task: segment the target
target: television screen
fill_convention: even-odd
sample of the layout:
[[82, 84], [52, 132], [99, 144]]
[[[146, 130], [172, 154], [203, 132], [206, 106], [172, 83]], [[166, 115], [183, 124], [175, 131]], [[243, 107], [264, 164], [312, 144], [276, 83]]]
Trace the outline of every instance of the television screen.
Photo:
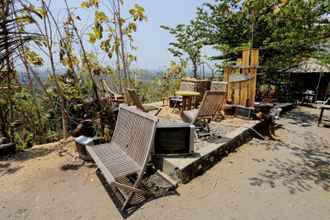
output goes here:
[[192, 153], [192, 146], [193, 142], [192, 137], [194, 127], [189, 124], [179, 124], [177, 125], [163, 125], [157, 126], [155, 137], [154, 150], [155, 148], [155, 154], [166, 154], [164, 155], [173, 154], [185, 154]]

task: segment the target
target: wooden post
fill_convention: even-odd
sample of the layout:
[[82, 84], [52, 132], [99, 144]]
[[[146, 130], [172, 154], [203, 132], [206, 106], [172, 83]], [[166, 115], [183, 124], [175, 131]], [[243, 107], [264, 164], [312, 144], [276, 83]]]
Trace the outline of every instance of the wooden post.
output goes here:
[[243, 50], [242, 59], [242, 63], [243, 67], [247, 67], [250, 66], [250, 49], [248, 48], [244, 49]]
[[254, 67], [258, 67], [259, 63], [259, 50], [257, 49], [252, 49], [251, 54], [251, 61], [250, 66]]
[[256, 91], [257, 77], [257, 69], [258, 68], [254, 67], [250, 69], [250, 77], [252, 78], [251, 81], [251, 99], [250, 99], [252, 103], [251, 103], [253, 106], [255, 99], [256, 95]]

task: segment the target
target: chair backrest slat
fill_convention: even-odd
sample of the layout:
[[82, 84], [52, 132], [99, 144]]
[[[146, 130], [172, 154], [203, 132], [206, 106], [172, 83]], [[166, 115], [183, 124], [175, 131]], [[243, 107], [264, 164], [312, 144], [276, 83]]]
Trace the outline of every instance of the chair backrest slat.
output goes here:
[[104, 82], [107, 86], [111, 92], [117, 95], [121, 93], [119, 88], [118, 87], [115, 83], [113, 79], [109, 76], [107, 77], [105, 77], [103, 81], [104, 81]]
[[136, 90], [132, 89], [127, 89], [127, 91], [130, 97], [133, 102], [133, 103], [136, 107], [144, 112], [146, 112], [146, 111], [141, 102], [137, 94]]
[[198, 116], [196, 117], [214, 117], [221, 109], [225, 101], [226, 94], [225, 92], [215, 91], [207, 91], [204, 95], [202, 102], [199, 109]]
[[158, 120], [156, 117], [147, 114], [133, 109], [129, 107], [125, 107], [121, 106], [119, 112], [117, 120], [116, 126], [112, 140], [115, 144], [119, 146], [123, 151], [141, 167], [143, 167], [145, 163], [149, 156], [151, 147], [152, 141], [154, 137], [155, 127]]
[[109, 87], [109, 83], [108, 85], [107, 82], [103, 80], [102, 81], [103, 85], [107, 92], [111, 94], [110, 95], [114, 97], [120, 95], [117, 93]]
[[196, 86], [195, 83], [191, 82], [188, 82], [182, 81], [180, 85], [180, 91], [195, 91]]
[[104, 75], [99, 75], [94, 77], [94, 80], [96, 84], [98, 90], [101, 95], [101, 96], [106, 97], [110, 95], [111, 97], [120, 96], [120, 92], [117, 91], [119, 91], [115, 85], [114, 82], [110, 76], [103, 74]]
[[227, 92], [227, 84], [229, 83], [222, 81], [212, 81], [211, 84], [211, 89], [209, 90], [213, 91], [216, 91]]
[[102, 82], [102, 78], [100, 76], [96, 76], [95, 78], [94, 76], [94, 81], [98, 90], [98, 91], [103, 98], [106, 94], [106, 91]]

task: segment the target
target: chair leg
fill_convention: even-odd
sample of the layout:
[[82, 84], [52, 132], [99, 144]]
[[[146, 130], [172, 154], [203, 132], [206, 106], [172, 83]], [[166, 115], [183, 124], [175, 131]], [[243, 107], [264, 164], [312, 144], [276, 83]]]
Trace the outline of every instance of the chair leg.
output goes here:
[[138, 188], [123, 184], [116, 182], [114, 182], [111, 184], [118, 188], [120, 188], [131, 191], [132, 192], [134, 192], [144, 194], [145, 192], [144, 190], [138, 189]]
[[124, 211], [127, 206], [132, 198], [133, 198], [134, 194], [134, 192], [131, 192], [128, 196], [123, 205], [121, 208], [121, 211]]
[[178, 106], [179, 112], [180, 110], [180, 106], [178, 101], [176, 101], [175, 100], [174, 105], [172, 109], [172, 112], [174, 112], [174, 111]]
[[319, 117], [317, 126], [319, 127], [322, 122], [323, 115], [324, 111], [324, 108], [321, 108], [320, 116]]
[[206, 123], [205, 121], [206, 125], [205, 123], [207, 131], [210, 133], [211, 131], [210, 127], [211, 119], [207, 119]]
[[197, 132], [196, 129], [194, 133], [196, 141], [195, 143], [197, 143], [199, 139], [199, 137]]
[[160, 107], [154, 115], [155, 116], [156, 116], [160, 113], [162, 109]]
[[201, 119], [203, 120], [199, 120], [195, 123], [196, 127], [196, 133], [198, 138], [203, 137], [210, 136], [211, 134], [211, 130], [209, 124], [212, 121], [209, 119]]

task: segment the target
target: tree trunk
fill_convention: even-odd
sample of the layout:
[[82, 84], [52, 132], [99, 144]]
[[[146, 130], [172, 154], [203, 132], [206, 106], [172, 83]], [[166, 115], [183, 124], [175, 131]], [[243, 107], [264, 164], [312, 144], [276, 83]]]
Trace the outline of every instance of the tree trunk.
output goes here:
[[197, 78], [198, 74], [197, 76], [197, 70], [198, 66], [196, 61], [192, 61], [193, 67], [193, 77], [196, 78]]
[[[122, 76], [120, 62], [120, 55], [121, 57], [120, 53], [119, 48], [117, 45], [115, 49], [116, 58], [117, 74], [118, 74], [119, 86], [120, 93], [123, 93]], [[118, 23], [115, 22], [115, 37], [117, 40], [118, 36], [118, 32], [117, 31], [118, 27]], [[114, 12], [115, 10], [116, 6], [114, 1], [112, 1], [113, 7]], [[114, 19], [115, 21], [117, 20], [116, 13], [114, 13]]]
[[[3, 22], [2, 28], [4, 37], [5, 58], [4, 56], [4, 58], [6, 67], [5, 73], [7, 77], [7, 81], [8, 93], [6, 94], [8, 103], [9, 105], [9, 119], [6, 121], [10, 122], [13, 118], [13, 101], [11, 96], [12, 92], [11, 87], [12, 76], [13, 72], [11, 63], [10, 59], [10, 55], [11, 53], [9, 49], [9, 42], [7, 27], [6, 22]], [[11, 2], [2, 2], [0, 5], [0, 7], [2, 11], [1, 16], [5, 19], [9, 18], [9, 3]]]
[[129, 85], [128, 83], [130, 79], [128, 68], [128, 67], [125, 50], [124, 38], [123, 33], [121, 19], [121, 15], [120, 0], [117, 0], [117, 20], [119, 29], [119, 33], [121, 45], [121, 52], [123, 67], [123, 71], [125, 80], [125, 84], [123, 85], [127, 86]]
[[[51, 66], [52, 74], [54, 78], [56, 87], [60, 96], [61, 101], [60, 106], [62, 118], [62, 126], [63, 138], [67, 138], [67, 120], [65, 109], [65, 98], [62, 90], [57, 80], [56, 73], [55, 63], [54, 60], [53, 51], [52, 44], [53, 46], [52, 37], [52, 33], [50, 28], [50, 33], [48, 33], [47, 21], [49, 26], [51, 26], [52, 25], [49, 19], [48, 15], [47, 13], [43, 19], [45, 31], [45, 37], [47, 38], [47, 42], [46, 42], [49, 55], [50, 62]], [[42, 5], [45, 10], [47, 10], [46, 4], [44, 0], [42, 0]]]
[[98, 94], [97, 88], [93, 75], [91, 66], [87, 56], [87, 52], [83, 44], [83, 42], [77, 28], [75, 24], [74, 18], [72, 18], [71, 13], [67, 0], [64, 0], [66, 7], [69, 18], [70, 17], [72, 24], [72, 26], [78, 39], [80, 47], [81, 47], [83, 55], [84, 61], [86, 63], [87, 67], [92, 83], [94, 93], [99, 109], [101, 109], [101, 103], [100, 98]]

